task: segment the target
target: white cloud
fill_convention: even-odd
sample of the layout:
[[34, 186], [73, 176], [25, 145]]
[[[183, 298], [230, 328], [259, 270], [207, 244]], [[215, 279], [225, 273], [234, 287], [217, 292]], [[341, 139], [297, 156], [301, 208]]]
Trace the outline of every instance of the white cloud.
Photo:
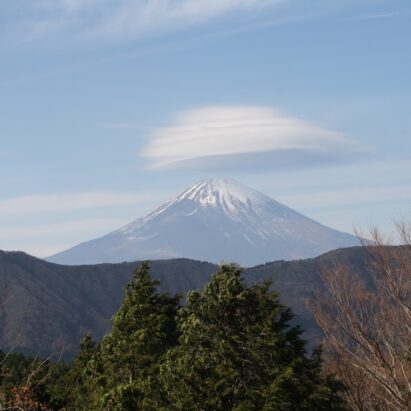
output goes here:
[[173, 125], [155, 131], [150, 135], [149, 142], [140, 154], [148, 160], [151, 168], [192, 168], [203, 169], [247, 167], [256, 168], [292, 168], [346, 160], [365, 152], [366, 148], [340, 133], [324, 129], [299, 119], [287, 116], [274, 108], [260, 107], [218, 106], [188, 111], [177, 116]]

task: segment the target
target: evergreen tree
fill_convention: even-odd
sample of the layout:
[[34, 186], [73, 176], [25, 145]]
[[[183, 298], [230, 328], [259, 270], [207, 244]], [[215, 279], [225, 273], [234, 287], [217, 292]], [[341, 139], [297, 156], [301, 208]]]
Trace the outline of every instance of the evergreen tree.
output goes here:
[[181, 334], [179, 345], [169, 350], [161, 369], [161, 381], [169, 403], [162, 409], [167, 410], [241, 411], [250, 410], [343, 410], [344, 406], [339, 397], [341, 386], [330, 377], [321, 378], [321, 359], [318, 351], [311, 357], [307, 356], [299, 328], [290, 326], [291, 312], [280, 304], [277, 294], [269, 290], [269, 283], [247, 287], [241, 277], [241, 269], [234, 265], [224, 265], [202, 292], [189, 292], [185, 306], [179, 310], [178, 323]]
[[157, 397], [153, 392], [158, 389], [157, 378], [160, 360], [170, 347], [176, 344], [177, 338], [177, 332], [175, 320], [179, 297], [171, 297], [157, 292], [158, 282], [150, 276], [148, 263], [143, 263], [139, 269], [135, 271], [133, 279], [126, 289], [124, 302], [113, 319], [113, 325], [112, 332], [103, 339], [100, 354], [100, 360], [103, 371], [100, 383], [102, 387], [100, 398], [100, 406], [111, 410], [124, 410], [157, 409]]
[[99, 358], [99, 346], [92, 338], [90, 334], [86, 334], [80, 343], [80, 349], [66, 374], [60, 381], [56, 381], [55, 384], [59, 389], [60, 392], [64, 392], [63, 396], [64, 410], [83, 410], [90, 409], [90, 405], [100, 377], [101, 372], [98, 368], [100, 363]]

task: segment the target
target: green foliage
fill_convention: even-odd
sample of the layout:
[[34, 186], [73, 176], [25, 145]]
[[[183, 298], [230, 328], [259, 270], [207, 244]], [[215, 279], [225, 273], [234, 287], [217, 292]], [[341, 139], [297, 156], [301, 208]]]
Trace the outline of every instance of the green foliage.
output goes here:
[[98, 355], [99, 345], [87, 333], [80, 343], [80, 348], [78, 353], [71, 365], [67, 373], [56, 383], [61, 387], [62, 395], [62, 404], [66, 410], [83, 410], [90, 409], [91, 400], [91, 396], [97, 385], [97, 377], [101, 371], [98, 368]]
[[321, 366], [321, 353], [318, 349], [309, 357], [299, 328], [290, 325], [293, 315], [279, 301], [277, 293], [270, 291], [270, 282], [259, 285], [247, 286], [241, 277], [242, 271], [237, 265], [223, 265], [203, 290], [188, 292], [185, 306], [179, 307], [179, 297], [170, 297], [157, 291], [159, 283], [150, 276], [148, 263], [144, 263], [136, 272], [126, 289], [124, 301], [113, 320], [112, 331], [98, 344], [87, 334], [81, 342], [79, 352], [70, 366], [30, 358], [16, 354], [0, 358], [1, 370], [0, 388], [11, 391], [14, 387], [29, 387], [33, 400], [46, 404], [52, 410], [157, 411], [258, 411], [298, 411], [345, 410], [340, 394], [343, 387], [331, 376], [323, 376]]
[[340, 388], [333, 380], [321, 378], [321, 361], [319, 353], [307, 358], [305, 351], [305, 343], [300, 337], [300, 330], [296, 327], [290, 327], [289, 322], [292, 318], [291, 312], [280, 304], [276, 293], [269, 291], [269, 283], [247, 287], [241, 278], [241, 271], [236, 265], [223, 266], [201, 292], [189, 292], [185, 307], [181, 308], [178, 315], [178, 323], [181, 334], [179, 345], [170, 350], [162, 366], [161, 379], [170, 404], [164, 409], [177, 410], [271, 410], [319, 410], [344, 409], [338, 395]]
[[103, 339], [100, 352], [100, 359], [103, 371], [100, 381], [102, 389], [100, 395], [100, 405], [112, 410], [123, 409], [149, 409], [151, 406], [146, 398], [153, 397], [152, 392], [158, 387], [157, 378], [161, 359], [168, 349], [176, 344], [178, 335], [175, 318], [180, 297], [171, 297], [157, 292], [158, 282], [149, 275], [149, 267], [147, 263], [143, 263], [135, 273], [131, 282], [127, 287], [124, 301], [118, 312], [113, 319], [113, 331]]

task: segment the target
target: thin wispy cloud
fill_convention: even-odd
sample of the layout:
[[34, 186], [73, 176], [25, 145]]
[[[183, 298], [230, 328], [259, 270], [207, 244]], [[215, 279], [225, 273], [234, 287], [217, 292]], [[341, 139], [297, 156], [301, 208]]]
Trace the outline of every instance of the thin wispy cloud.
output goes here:
[[[296, 2], [289, 0], [107, 0], [15, 0], [0, 2], [1, 23], [0, 28], [0, 46], [13, 50], [18, 45], [33, 45], [35, 49], [45, 47], [56, 47], [60, 50], [67, 46], [101, 48], [140, 40], [156, 36], [193, 29], [206, 29], [201, 31], [201, 36], [235, 32], [268, 25], [294, 23], [352, 9], [361, 4], [358, 0], [321, 0], [314, 2], [307, 0]], [[369, 18], [377, 18], [388, 17], [389, 13], [370, 14]], [[228, 24], [218, 27], [217, 23], [224, 20]], [[370, 3], [370, 0], [363, 0], [363, 3]]]
[[394, 17], [398, 14], [394, 12], [387, 12], [385, 13], [379, 13], [362, 16], [356, 18], [356, 20], [371, 20], [384, 19]]
[[300, 119], [288, 116], [276, 109], [267, 107], [217, 106], [188, 111], [177, 116], [173, 124], [153, 132], [149, 137], [149, 142], [140, 153], [148, 162], [151, 169], [178, 168], [190, 168], [211, 170], [217, 168], [238, 168], [242, 169], [269, 168], [297, 168], [339, 161], [345, 161], [368, 152], [366, 148], [341, 133], [325, 129]]
[[[64, 242], [59, 244], [42, 243], [38, 241], [34, 243], [29, 243], [24, 247], [24, 251], [29, 254], [36, 257], [43, 258], [56, 254], [56, 253], [68, 248], [72, 244]], [[8, 248], [9, 251], [20, 251], [22, 247], [17, 247], [15, 248]]]
[[91, 232], [100, 232], [104, 230], [108, 230], [117, 228], [121, 226], [125, 223], [125, 220], [120, 218], [96, 218], [86, 219], [79, 219], [53, 223], [33, 224], [27, 224], [19, 226], [2, 227], [2, 230], [0, 234], [0, 241], [5, 240], [9, 241], [19, 239], [32, 240], [45, 239], [55, 235], [63, 236], [67, 237], [71, 235], [87, 236]]
[[102, 235], [127, 223], [131, 219], [141, 216], [144, 210], [152, 207], [165, 200], [172, 192], [168, 193], [163, 191], [127, 192], [108, 192], [85, 192], [65, 194], [37, 194], [1, 199], [0, 204], [0, 249], [13, 250], [23, 249], [31, 254], [43, 257], [50, 255], [86, 240]]
[[92, 210], [105, 208], [126, 206], [139, 204], [150, 203], [164, 198], [164, 194], [160, 193], [132, 193], [110, 192], [81, 192], [83, 193], [63, 194], [38, 194], [9, 198], [0, 200], [0, 218], [4, 216], [12, 215], [40, 213], [48, 213], [53, 212], [58, 213], [81, 210]]
[[257, 13], [285, 2], [284, 0], [130, 0], [35, 0], [28, 2], [24, 0], [16, 0], [0, 4], [0, 13], [7, 17], [2, 32], [9, 37], [16, 36], [24, 41], [47, 37], [64, 36], [65, 40], [74, 42], [101, 39], [111, 41], [140, 38], [148, 35], [171, 31], [178, 31], [219, 19], [224, 16]]
[[123, 218], [106, 217], [102, 218], [91, 218], [69, 219], [65, 221], [53, 222], [42, 222], [18, 225], [9, 225], [2, 223], [2, 229], [0, 232], [0, 249], [11, 250], [19, 250], [23, 249], [30, 254], [41, 257], [46, 257], [75, 245], [85, 240], [104, 234], [121, 226], [127, 222]]
[[280, 196], [279, 200], [291, 205], [298, 204], [303, 204], [305, 210], [326, 208], [352, 206], [366, 205], [370, 203], [377, 204], [385, 203], [389, 202], [396, 203], [403, 201], [409, 201], [410, 197], [411, 185], [402, 185], [395, 187], [390, 186], [372, 187], [366, 187], [347, 189], [331, 190], [323, 191], [313, 190], [309, 193], [286, 195]]

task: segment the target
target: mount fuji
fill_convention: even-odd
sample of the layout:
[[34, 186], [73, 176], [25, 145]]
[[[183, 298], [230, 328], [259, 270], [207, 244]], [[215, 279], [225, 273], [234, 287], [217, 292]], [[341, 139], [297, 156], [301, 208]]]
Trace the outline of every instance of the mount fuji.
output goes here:
[[359, 245], [359, 240], [352, 235], [332, 229], [310, 219], [261, 193], [232, 180], [213, 179], [203, 181], [193, 186], [150, 213], [119, 229], [104, 236], [81, 244], [48, 258], [48, 261], [64, 264], [90, 264], [106, 262], [117, 262], [147, 259], [165, 259], [182, 257], [218, 263], [223, 261], [240, 263], [245, 266], [250, 266], [280, 259], [289, 260], [313, 257], [337, 248]]

